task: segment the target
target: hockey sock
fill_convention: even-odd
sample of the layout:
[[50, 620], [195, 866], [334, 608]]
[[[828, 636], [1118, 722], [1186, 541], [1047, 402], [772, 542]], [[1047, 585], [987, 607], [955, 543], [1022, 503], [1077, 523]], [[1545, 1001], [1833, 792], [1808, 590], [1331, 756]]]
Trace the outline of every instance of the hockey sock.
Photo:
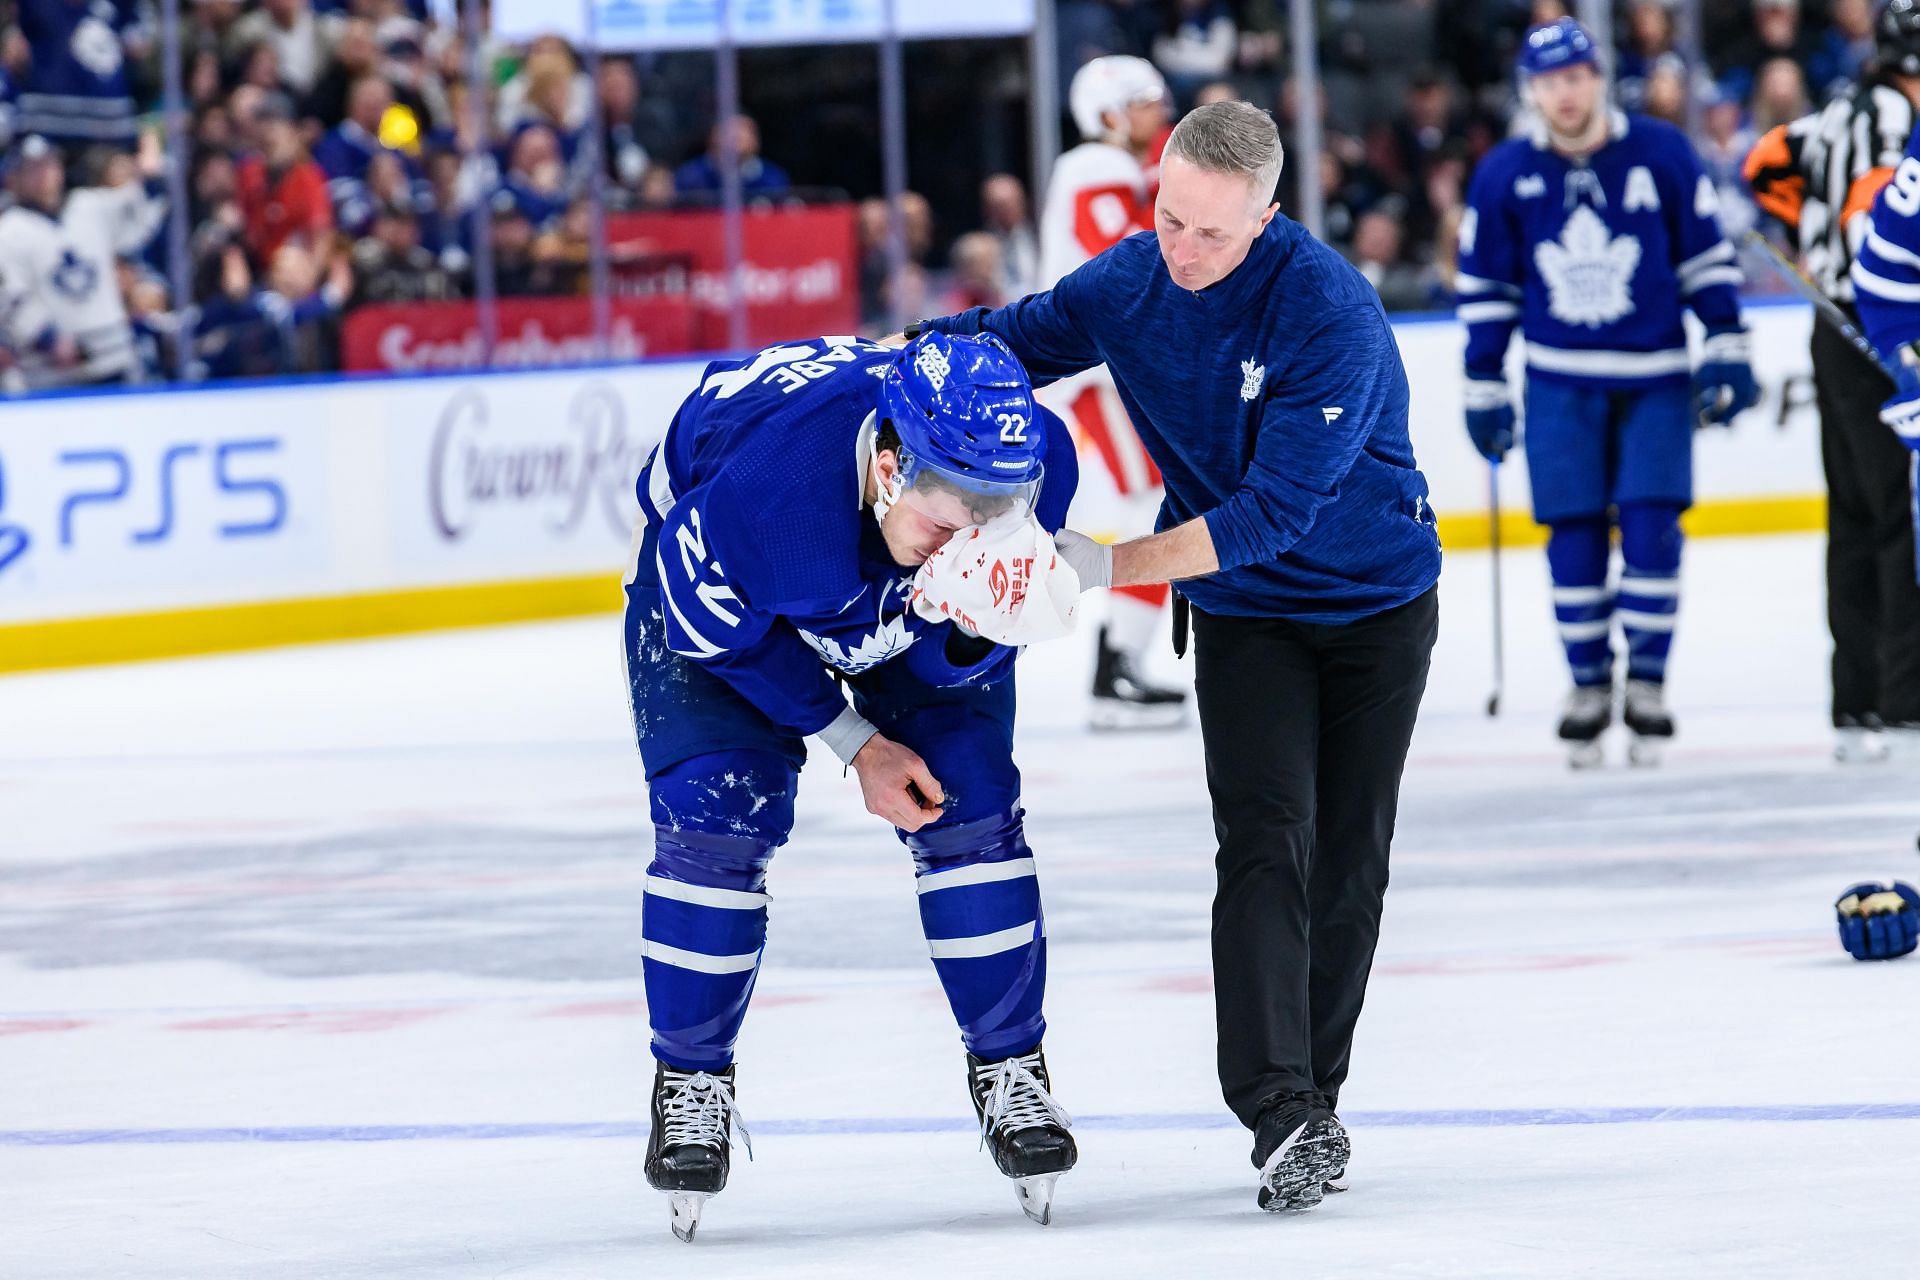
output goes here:
[[756, 977], [767, 930], [766, 870], [774, 849], [786, 841], [793, 821], [794, 777], [785, 760], [767, 753], [736, 751], [701, 756], [663, 771], [650, 782], [656, 851], [647, 872], [642, 917], [643, 972], [655, 1056], [680, 1069], [717, 1071], [729, 1065]]
[[1684, 539], [1679, 522], [1681, 508], [1672, 504], [1636, 503], [1623, 505], [1618, 512], [1624, 565], [1618, 593], [1617, 611], [1627, 643], [1629, 678], [1664, 683], [1677, 615], [1679, 599], [1679, 570]]
[[1110, 646], [1138, 662], [1152, 645], [1161, 628], [1171, 589], [1166, 583], [1148, 586], [1132, 586], [1117, 588], [1110, 592], [1110, 613], [1107, 641]]
[[1024, 837], [1021, 814], [1017, 808], [989, 817], [904, 835], [915, 860], [919, 908], [932, 959], [969, 1052], [981, 1058], [994, 1059], [1028, 1051], [1042, 1039], [1045, 972], [1044, 927], [1033, 857]]
[[1612, 678], [1613, 656], [1610, 638], [1614, 601], [1607, 585], [1610, 550], [1610, 528], [1604, 518], [1596, 517], [1553, 523], [1547, 548], [1556, 621], [1575, 685], [1589, 686], [1609, 684]]

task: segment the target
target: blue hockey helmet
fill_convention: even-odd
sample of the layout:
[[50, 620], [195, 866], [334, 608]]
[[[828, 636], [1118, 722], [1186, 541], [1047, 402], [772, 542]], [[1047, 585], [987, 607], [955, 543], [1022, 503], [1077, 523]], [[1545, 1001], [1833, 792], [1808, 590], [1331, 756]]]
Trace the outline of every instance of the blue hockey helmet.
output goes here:
[[1598, 67], [1599, 55], [1598, 46], [1588, 29], [1572, 17], [1563, 17], [1553, 22], [1538, 24], [1528, 29], [1523, 38], [1518, 65], [1523, 76], [1533, 76], [1584, 63]]
[[1006, 345], [995, 335], [963, 336], [929, 331], [908, 344], [890, 364], [881, 380], [879, 413], [899, 437], [898, 492], [945, 488], [962, 496], [979, 521], [1014, 508], [1031, 509], [1044, 474], [1045, 433], [1028, 375]]

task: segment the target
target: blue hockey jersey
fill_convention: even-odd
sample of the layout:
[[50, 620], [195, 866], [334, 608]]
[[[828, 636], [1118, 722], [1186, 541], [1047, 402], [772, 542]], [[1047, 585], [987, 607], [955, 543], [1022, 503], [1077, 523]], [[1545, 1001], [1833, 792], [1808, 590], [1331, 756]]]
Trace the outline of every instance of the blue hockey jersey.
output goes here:
[[[697, 390], [684, 401], [640, 477], [638, 491], [645, 524], [629, 582], [658, 581], [667, 641], [673, 651], [715, 672], [783, 729], [798, 736], [815, 735], [849, 710], [829, 668], [850, 676], [898, 659], [931, 685], [984, 683], [1006, 677], [1017, 650], [999, 645], [972, 661], [955, 661], [952, 622], [929, 623], [908, 607], [914, 569], [895, 563], [863, 498], [866, 424], [878, 405], [878, 378], [899, 351], [861, 338], [825, 337], [768, 348], [749, 358], [710, 363]], [[1035, 513], [1048, 530], [1058, 532], [1077, 483], [1072, 437], [1058, 417], [1044, 410], [1046, 470]]]
[[17, 22], [31, 49], [31, 65], [18, 98], [18, 128], [22, 134], [40, 134], [67, 142], [131, 144], [136, 134], [135, 103], [132, 99], [125, 40], [143, 40], [148, 32], [141, 6], [134, 0], [19, 0]]
[[1899, 348], [1920, 339], [1920, 132], [1916, 133], [1890, 181], [1878, 193], [1869, 212], [1869, 228], [1855, 255], [1851, 270], [1857, 310], [1868, 336], [1881, 354], [1896, 358]]
[[1173, 282], [1150, 231], [1125, 238], [1060, 280], [1053, 288], [994, 311], [976, 309], [928, 322], [949, 333], [992, 332], [1004, 340], [1039, 384], [1106, 363], [1132, 423], [1165, 478], [1160, 530], [1204, 517], [1221, 570], [1178, 583], [1178, 590], [1204, 612], [1235, 616], [1278, 616], [1309, 623], [1344, 624], [1408, 603], [1435, 585], [1441, 556], [1426, 481], [1416, 465], [1408, 426], [1409, 386], [1396, 342], [1376, 292], [1351, 265], [1284, 215], [1276, 215], [1232, 273], [1196, 293]]
[[1712, 336], [1741, 329], [1736, 290], [1743, 278], [1718, 219], [1716, 188], [1682, 133], [1661, 121], [1615, 112], [1610, 140], [1582, 161], [1571, 161], [1549, 147], [1544, 129], [1506, 141], [1487, 154], [1473, 176], [1459, 235], [1457, 314], [1468, 330], [1466, 369], [1473, 380], [1500, 379], [1509, 338], [1517, 324], [1525, 338], [1528, 375], [1569, 382], [1631, 388], [1685, 378], [1691, 371], [1681, 312], [1690, 305]]

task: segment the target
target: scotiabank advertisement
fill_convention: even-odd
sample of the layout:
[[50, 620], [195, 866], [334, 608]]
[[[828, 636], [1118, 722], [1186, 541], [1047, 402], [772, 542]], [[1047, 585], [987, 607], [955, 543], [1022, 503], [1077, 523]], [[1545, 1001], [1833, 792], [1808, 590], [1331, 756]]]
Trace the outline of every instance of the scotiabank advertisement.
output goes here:
[[[612, 216], [607, 220], [612, 287], [608, 336], [610, 359], [617, 361], [729, 349], [730, 343], [724, 219], [717, 209]], [[759, 347], [795, 337], [856, 331], [860, 319], [856, 222], [851, 204], [750, 211], [742, 216], [743, 247], [739, 281], [745, 303], [747, 347]], [[342, 327], [343, 367], [350, 371], [408, 373], [484, 367], [487, 356], [476, 303], [465, 301], [369, 306], [350, 312]], [[499, 298], [492, 363], [494, 368], [542, 368], [597, 361], [592, 303], [585, 297]]]

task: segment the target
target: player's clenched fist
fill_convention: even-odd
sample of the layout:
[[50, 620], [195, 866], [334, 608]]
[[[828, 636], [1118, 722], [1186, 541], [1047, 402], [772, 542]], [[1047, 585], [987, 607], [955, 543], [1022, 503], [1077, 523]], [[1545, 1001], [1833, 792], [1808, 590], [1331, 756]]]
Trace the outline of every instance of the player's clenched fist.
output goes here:
[[946, 793], [918, 754], [876, 732], [852, 759], [852, 766], [859, 779], [867, 810], [904, 831], [913, 832], [942, 816]]
[[1896, 881], [1890, 886], [1864, 882], [1850, 888], [1835, 902], [1840, 938], [1845, 949], [1858, 960], [1883, 960], [1903, 956], [1915, 950], [1920, 941], [1920, 894], [1910, 885]]

